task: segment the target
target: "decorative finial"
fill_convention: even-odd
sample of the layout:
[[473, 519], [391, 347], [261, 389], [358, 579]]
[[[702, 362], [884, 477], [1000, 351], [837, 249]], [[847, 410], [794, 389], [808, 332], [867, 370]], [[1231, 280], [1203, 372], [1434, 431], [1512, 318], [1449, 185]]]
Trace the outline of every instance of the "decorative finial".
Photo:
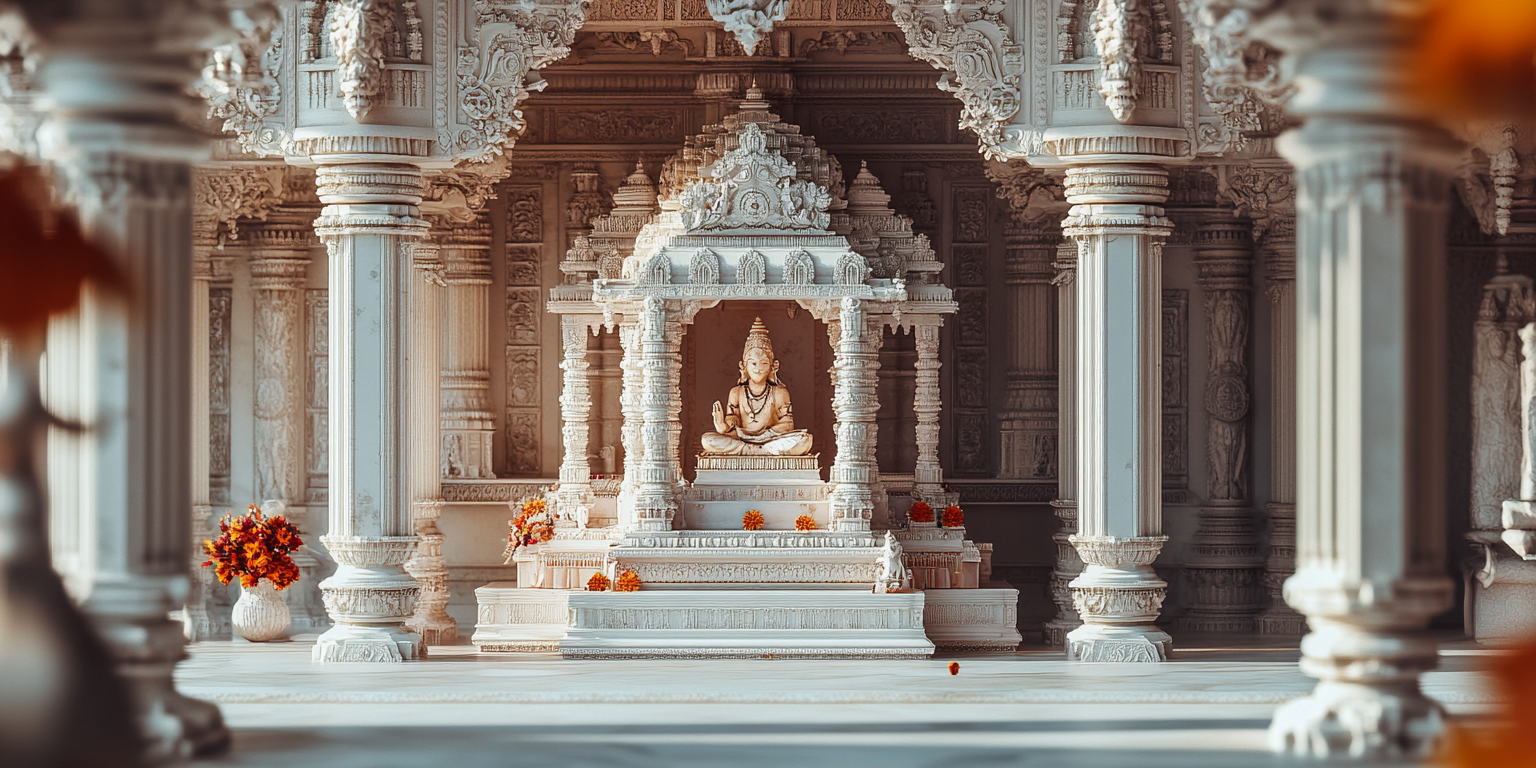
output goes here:
[[744, 346], [743, 358], [754, 349], [762, 350], [771, 356], [774, 354], [768, 330], [759, 316], [755, 319]]

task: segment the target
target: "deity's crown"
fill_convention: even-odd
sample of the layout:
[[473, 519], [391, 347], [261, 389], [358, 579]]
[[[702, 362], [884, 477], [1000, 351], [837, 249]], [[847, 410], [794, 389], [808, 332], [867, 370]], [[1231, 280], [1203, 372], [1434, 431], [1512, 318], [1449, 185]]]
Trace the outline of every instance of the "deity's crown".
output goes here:
[[751, 351], [755, 349], [763, 350], [772, 356], [773, 350], [768, 330], [759, 317], [755, 319], [744, 346], [743, 359]]

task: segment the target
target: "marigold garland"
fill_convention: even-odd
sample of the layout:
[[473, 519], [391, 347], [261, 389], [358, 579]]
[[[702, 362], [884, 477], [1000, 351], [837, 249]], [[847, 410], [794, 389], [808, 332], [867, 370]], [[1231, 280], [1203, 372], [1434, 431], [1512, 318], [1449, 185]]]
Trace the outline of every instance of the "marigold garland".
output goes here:
[[924, 501], [917, 501], [911, 505], [908, 515], [911, 522], [918, 523], [930, 523], [934, 521], [934, 515], [932, 507]]
[[519, 549], [536, 544], [545, 543], [552, 539], [555, 533], [554, 521], [548, 510], [546, 501], [538, 496], [525, 501], [519, 515], [510, 522], [507, 548], [504, 554], [508, 562]]
[[744, 530], [751, 531], [761, 530], [765, 524], [764, 518], [761, 512], [757, 510], [750, 510], [744, 514], [742, 521], [742, 526]]
[[814, 518], [808, 515], [801, 515], [795, 519], [795, 529], [798, 531], [810, 531], [815, 529], [816, 525]]
[[951, 505], [943, 511], [941, 523], [943, 527], [962, 527], [964, 518], [962, 509], [957, 505]]
[[610, 581], [607, 576], [601, 573], [595, 573], [588, 581], [585, 589], [588, 591], [597, 592], [608, 591], [610, 586]]
[[641, 580], [633, 571], [625, 570], [619, 575], [613, 588], [614, 592], [635, 592], [641, 590]]
[[290, 554], [304, 544], [296, 527], [282, 516], [264, 517], [257, 505], [251, 504], [245, 516], [236, 519], [229, 513], [219, 521], [220, 533], [219, 538], [203, 542], [203, 551], [209, 558], [202, 567], [215, 566], [217, 578], [226, 585], [238, 578], [243, 588], [255, 587], [263, 578], [269, 580], [277, 590], [284, 590], [299, 578], [300, 573]]

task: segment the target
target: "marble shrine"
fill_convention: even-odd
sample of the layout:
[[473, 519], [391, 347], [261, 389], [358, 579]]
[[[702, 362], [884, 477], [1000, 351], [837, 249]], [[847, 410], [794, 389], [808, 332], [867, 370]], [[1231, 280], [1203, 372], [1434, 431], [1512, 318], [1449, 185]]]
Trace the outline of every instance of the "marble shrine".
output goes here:
[[[1413, 53], [1398, 24], [1420, 6], [1359, 0], [75, 0], [20, 0], [0, 6], [0, 140], [7, 166], [35, 168], [39, 217], [109, 253], [128, 293], [87, 284], [74, 310], [4, 342], [0, 433], [39, 452], [0, 451], [0, 540], [0, 566], [48, 589], [54, 614], [90, 621], [152, 764], [220, 751], [231, 738], [218, 705], [177, 691], [181, 659], [288, 658], [305, 670], [422, 669], [449, 657], [500, 665], [682, 659], [734, 669], [769, 658], [797, 671], [877, 662], [907, 671], [960, 652], [1026, 666], [1044, 655], [1072, 682], [1122, 669], [1174, 678], [1186, 647], [1295, 650], [1307, 684], [1262, 712], [1270, 749], [1309, 757], [1417, 758], [1442, 744], [1447, 703], [1425, 691], [1446, 637], [1502, 649], [1536, 630], [1536, 129], [1516, 120], [1448, 120], [1396, 98]], [[241, 591], [202, 566], [220, 517], [250, 505], [299, 526], [284, 646], [245, 643], [232, 622]]]

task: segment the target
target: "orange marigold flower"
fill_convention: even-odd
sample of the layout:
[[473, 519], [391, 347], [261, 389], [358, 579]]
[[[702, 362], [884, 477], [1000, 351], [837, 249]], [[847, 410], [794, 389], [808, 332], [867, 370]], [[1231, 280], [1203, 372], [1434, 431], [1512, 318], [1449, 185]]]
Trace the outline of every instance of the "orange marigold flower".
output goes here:
[[588, 581], [585, 589], [588, 591], [599, 592], [608, 590], [610, 586], [610, 580], [603, 573], [595, 573]]
[[957, 505], [951, 505], [943, 511], [941, 523], [943, 527], [958, 527], [962, 526], [964, 517], [962, 509]]
[[798, 531], [810, 531], [815, 529], [816, 525], [814, 518], [808, 515], [801, 515], [795, 519], [795, 529]]
[[221, 583], [228, 584], [238, 579], [244, 587], [253, 587], [266, 578], [280, 591], [299, 579], [300, 572], [290, 554], [303, 544], [298, 528], [279, 515], [267, 519], [255, 505], [250, 505], [245, 516], [238, 518], [227, 515], [219, 521], [220, 534], [217, 539], [203, 542], [203, 551], [209, 557], [203, 567], [213, 566]]
[[949, 672], [952, 676], [958, 674], [960, 667], [957, 661], [952, 661], [947, 667]]
[[761, 530], [765, 523], [764, 518], [761, 512], [757, 510], [750, 510], [743, 515], [742, 524], [743, 530], [754, 531]]
[[934, 521], [934, 515], [932, 507], [924, 501], [917, 501], [910, 507], [908, 515], [911, 522], [920, 523], [929, 523]]
[[633, 571], [625, 570], [618, 577], [613, 587], [613, 591], [620, 592], [632, 592], [639, 591], [641, 587], [641, 580]]

